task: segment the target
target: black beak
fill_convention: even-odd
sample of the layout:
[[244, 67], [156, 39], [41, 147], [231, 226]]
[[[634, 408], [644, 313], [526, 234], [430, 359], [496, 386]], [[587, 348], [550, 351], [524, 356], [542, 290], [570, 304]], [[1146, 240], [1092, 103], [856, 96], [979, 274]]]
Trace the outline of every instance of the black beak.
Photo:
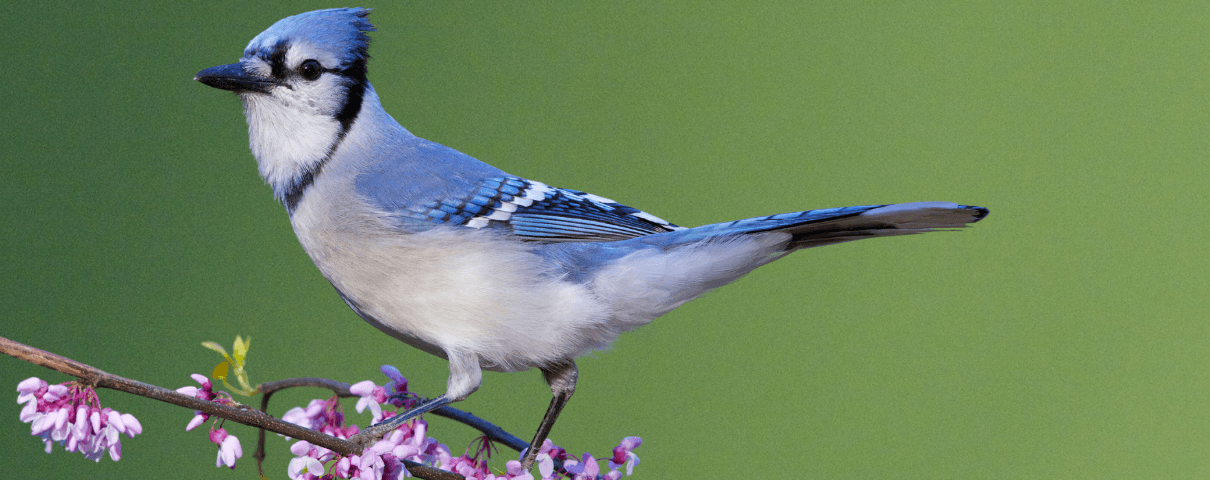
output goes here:
[[199, 72], [194, 79], [208, 86], [239, 93], [250, 92], [269, 93], [275, 82], [250, 75], [245, 71], [240, 63], [217, 66], [205, 69]]

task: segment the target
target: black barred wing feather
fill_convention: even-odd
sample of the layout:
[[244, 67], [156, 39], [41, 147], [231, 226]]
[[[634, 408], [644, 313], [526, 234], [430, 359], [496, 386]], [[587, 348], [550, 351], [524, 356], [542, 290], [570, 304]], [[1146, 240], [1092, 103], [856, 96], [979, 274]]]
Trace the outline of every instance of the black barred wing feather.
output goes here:
[[580, 191], [556, 188], [537, 182], [514, 177], [484, 179], [473, 193], [463, 198], [435, 201], [408, 210], [407, 217], [432, 223], [462, 225], [471, 228], [504, 228], [528, 240], [548, 242], [591, 241], [613, 241], [684, 229], [647, 213], [618, 203], [612, 200]]

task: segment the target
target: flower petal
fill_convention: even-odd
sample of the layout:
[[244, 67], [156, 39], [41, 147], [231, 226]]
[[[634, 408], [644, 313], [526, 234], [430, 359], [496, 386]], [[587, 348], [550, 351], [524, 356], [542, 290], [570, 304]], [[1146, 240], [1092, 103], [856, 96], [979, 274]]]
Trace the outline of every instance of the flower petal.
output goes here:
[[311, 450], [313, 445], [308, 442], [300, 440], [292, 445], [289, 450], [293, 454], [297, 456], [304, 456], [308, 454]]
[[35, 413], [31, 418], [31, 435], [40, 435], [54, 427], [54, 416], [42, 413]]
[[94, 408], [93, 408], [89, 416], [89, 419], [93, 428], [93, 434], [100, 434], [102, 430], [101, 422], [100, 411]]
[[143, 429], [140, 422], [131, 414], [125, 413], [121, 414], [121, 418], [126, 428], [126, 432], [129, 437], [133, 438], [134, 435], [141, 434]]
[[120, 441], [113, 441], [109, 446], [108, 450], [111, 458], [114, 461], [119, 461], [121, 457], [121, 446]]
[[551, 477], [554, 471], [554, 466], [553, 461], [549, 455], [545, 453], [539, 453], [536, 458], [536, 462], [539, 467], [539, 472], [543, 479]]
[[47, 383], [37, 377], [31, 377], [22, 381], [18, 384], [17, 391], [24, 394], [33, 394], [42, 388], [47, 386]]
[[66, 433], [64, 428], [67, 424], [68, 418], [70, 414], [70, 406], [66, 406], [57, 410], [53, 414], [55, 418], [54, 429], [56, 431], [60, 431], [62, 430]]
[[374, 381], [366, 380], [350, 386], [350, 392], [359, 396], [364, 397], [372, 394], [375, 386]]
[[19, 418], [23, 423], [27, 423], [31, 421], [37, 415], [38, 415], [36, 402], [28, 402], [22, 409]]
[[312, 474], [316, 476], [320, 476], [324, 473], [325, 469], [324, 465], [316, 459], [310, 457], [306, 457], [307, 463], [307, 472]]
[[49, 387], [45, 395], [44, 393], [43, 399], [52, 403], [63, 397], [67, 396], [70, 391], [66, 386], [59, 384], [47, 386]]
[[291, 459], [288, 465], [287, 474], [291, 480], [301, 480], [304, 472], [306, 474], [308, 462], [306, 461], [311, 457], [297, 457], [292, 459]]
[[126, 428], [123, 420], [122, 419], [121, 414], [116, 411], [108, 409], [107, 413], [106, 411], [108, 424], [114, 428], [119, 433], [125, 433]]

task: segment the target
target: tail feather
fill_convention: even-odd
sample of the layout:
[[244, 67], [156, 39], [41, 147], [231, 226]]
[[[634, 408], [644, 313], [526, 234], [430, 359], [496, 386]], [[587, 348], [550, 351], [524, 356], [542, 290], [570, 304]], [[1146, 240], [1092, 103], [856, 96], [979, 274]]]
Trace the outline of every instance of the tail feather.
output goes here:
[[741, 220], [640, 237], [635, 240], [667, 247], [697, 242], [714, 238], [768, 232], [784, 232], [793, 235], [785, 249], [793, 250], [876, 237], [917, 234], [937, 230], [957, 229], [980, 220], [990, 212], [985, 208], [945, 202], [918, 202], [901, 204], [860, 206], [804, 211]]
[[989, 213], [985, 208], [937, 202], [851, 207], [780, 214], [648, 235], [612, 243], [580, 244], [564, 243], [552, 248], [584, 259], [583, 252], [591, 252], [596, 268], [578, 267], [600, 298], [611, 299], [611, 327], [626, 330], [638, 327], [710, 290], [734, 281], [761, 266], [783, 257], [793, 250], [874, 237], [913, 234], [935, 230], [959, 228], [982, 219]]
[[916, 234], [939, 230], [948, 230], [962, 228], [987, 216], [989, 212], [986, 208], [943, 202], [918, 202], [877, 207], [852, 216], [785, 227], [777, 229], [794, 235], [787, 249], [799, 249], [833, 244], [868, 238]]

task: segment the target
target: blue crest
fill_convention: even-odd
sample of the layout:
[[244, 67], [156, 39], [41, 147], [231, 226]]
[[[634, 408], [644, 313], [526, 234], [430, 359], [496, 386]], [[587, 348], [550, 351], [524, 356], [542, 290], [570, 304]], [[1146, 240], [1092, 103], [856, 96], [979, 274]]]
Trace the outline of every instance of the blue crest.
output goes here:
[[277, 52], [283, 51], [296, 41], [303, 40], [328, 52], [337, 53], [343, 67], [359, 61], [364, 62], [368, 57], [369, 37], [364, 33], [377, 30], [366, 18], [372, 10], [358, 7], [329, 9], [307, 12], [282, 19], [255, 37], [248, 45], [244, 52], [244, 57], [257, 56], [268, 57]]

